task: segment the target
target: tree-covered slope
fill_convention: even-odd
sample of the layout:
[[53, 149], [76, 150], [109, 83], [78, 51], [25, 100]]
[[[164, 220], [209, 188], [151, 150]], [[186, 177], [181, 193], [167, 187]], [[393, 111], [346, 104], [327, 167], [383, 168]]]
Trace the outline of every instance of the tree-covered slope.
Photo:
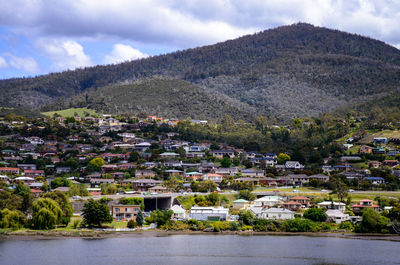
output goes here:
[[[222, 94], [236, 102], [243, 102], [237, 106], [247, 113], [247, 108], [256, 109], [258, 113], [283, 119], [301, 116], [313, 116], [361, 101], [369, 101], [398, 91], [400, 78], [400, 51], [382, 42], [361, 36], [313, 26], [308, 24], [289, 25], [213, 45], [191, 49], [115, 65], [99, 66], [30, 78], [0, 80], [0, 105], [10, 107], [25, 106], [35, 108], [54, 102], [60, 97], [66, 100], [87, 91], [110, 89], [109, 97], [117, 95], [120, 82], [132, 82], [155, 76], [185, 80], [203, 89], [209, 95], [215, 93]], [[117, 100], [113, 100], [113, 110], [122, 111]], [[161, 93], [153, 95], [161, 102]], [[205, 108], [198, 115], [207, 113]]]

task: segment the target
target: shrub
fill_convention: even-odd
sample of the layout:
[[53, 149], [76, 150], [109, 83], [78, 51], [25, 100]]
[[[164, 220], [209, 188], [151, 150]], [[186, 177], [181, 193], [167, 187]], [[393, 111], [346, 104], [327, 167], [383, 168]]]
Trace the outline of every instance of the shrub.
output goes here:
[[25, 223], [25, 218], [23, 214], [20, 211], [16, 210], [13, 211], [6, 208], [0, 211], [0, 228], [10, 228], [13, 230], [15, 230], [23, 227]]
[[137, 222], [133, 220], [129, 220], [127, 224], [127, 228], [134, 228], [138, 226]]
[[352, 231], [354, 228], [353, 224], [351, 222], [347, 221], [346, 222], [342, 222], [339, 226], [339, 229], [344, 229], [350, 231]]
[[308, 219], [307, 219], [296, 218], [292, 220], [288, 220], [284, 222], [282, 227], [283, 229], [283, 231], [290, 232], [313, 232], [317, 230], [316, 227], [315, 223]]
[[327, 219], [327, 215], [322, 208], [312, 208], [305, 211], [303, 217], [316, 222], [325, 222]]

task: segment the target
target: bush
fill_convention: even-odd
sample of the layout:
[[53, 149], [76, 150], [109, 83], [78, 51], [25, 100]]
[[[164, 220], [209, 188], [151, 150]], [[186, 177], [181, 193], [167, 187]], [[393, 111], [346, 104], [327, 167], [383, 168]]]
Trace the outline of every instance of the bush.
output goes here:
[[339, 229], [343, 229], [346, 230], [351, 231], [355, 228], [354, 227], [352, 223], [348, 221], [344, 222], [343, 222], [339, 225]]
[[16, 210], [13, 211], [6, 208], [0, 211], [0, 228], [9, 228], [13, 230], [15, 230], [23, 227], [25, 223], [25, 218], [23, 214], [20, 211]]
[[76, 229], [79, 227], [80, 227], [81, 221], [79, 220], [74, 220], [74, 221], [72, 225], [73, 228]]
[[127, 224], [127, 228], [134, 228], [138, 226], [137, 222], [133, 220], [129, 220]]
[[316, 229], [316, 224], [310, 220], [308, 219], [294, 218], [296, 219], [285, 221], [282, 226], [283, 231], [290, 232], [314, 232], [318, 229]]
[[143, 209], [144, 211], [144, 203], [143, 198], [139, 197], [124, 197], [119, 200], [120, 205], [121, 204], [126, 205], [140, 205], [142, 211]]
[[316, 222], [324, 222], [327, 220], [327, 216], [323, 209], [321, 208], [313, 208], [306, 210], [303, 215], [303, 217]]
[[356, 232], [371, 233], [387, 233], [390, 226], [390, 219], [381, 215], [373, 209], [364, 209], [362, 217], [362, 221], [360, 225], [356, 227]]

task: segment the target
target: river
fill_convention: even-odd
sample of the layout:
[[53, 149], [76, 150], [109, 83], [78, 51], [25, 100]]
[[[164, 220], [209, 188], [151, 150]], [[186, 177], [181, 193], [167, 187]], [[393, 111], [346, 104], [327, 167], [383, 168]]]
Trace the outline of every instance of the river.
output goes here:
[[358, 264], [362, 265], [373, 264], [400, 264], [400, 242], [365, 239], [353, 239], [330, 237], [289, 236], [272, 236], [268, 235], [256, 236], [224, 235], [173, 235], [165, 236], [129, 235], [125, 237], [94, 239], [71, 238], [51, 239], [8, 239], [0, 240], [0, 265], [41, 265], [45, 264], [58, 265], [116, 265], [133, 264], [150, 265], [173, 264], [202, 264], [211, 265], [215, 264], [228, 265], [244, 264], [248, 265], [255, 264]]

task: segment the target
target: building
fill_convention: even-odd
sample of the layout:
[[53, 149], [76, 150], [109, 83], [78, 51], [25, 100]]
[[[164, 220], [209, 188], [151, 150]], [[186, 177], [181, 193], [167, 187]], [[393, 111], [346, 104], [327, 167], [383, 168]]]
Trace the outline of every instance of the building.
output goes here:
[[374, 202], [373, 201], [368, 199], [363, 199], [365, 200], [361, 200], [359, 204], [356, 204], [351, 206], [354, 213], [360, 214], [363, 209], [370, 208], [377, 210], [379, 210], [379, 206], [374, 204]]
[[286, 169], [303, 169], [304, 167], [305, 166], [299, 163], [301, 162], [295, 161], [286, 161], [285, 166]]
[[219, 183], [220, 182], [222, 181], [223, 177], [224, 176], [217, 174], [209, 173], [204, 175], [203, 174], [203, 179], [206, 180], [208, 180]]
[[279, 196], [266, 196], [259, 198], [254, 201], [253, 205], [257, 207], [265, 207], [269, 208], [277, 205], [281, 205], [283, 202], [282, 198]]
[[211, 152], [213, 156], [220, 159], [224, 157], [234, 158], [235, 157], [235, 153], [234, 150], [214, 150]]
[[176, 204], [172, 206], [171, 209], [173, 212], [173, 217], [171, 217], [175, 220], [181, 220], [186, 219], [187, 215], [186, 217], [186, 212], [184, 208], [181, 206]]
[[190, 219], [200, 220], [205, 221], [205, 220], [218, 221], [224, 221], [229, 219], [229, 210], [228, 208], [218, 207], [199, 207], [195, 206], [191, 208], [190, 213]]
[[325, 201], [317, 204], [318, 208], [322, 208], [334, 210], [338, 210], [342, 212], [346, 211], [345, 210], [345, 203], [329, 201]]
[[128, 221], [132, 220], [136, 221], [137, 215], [139, 213], [140, 209], [140, 205], [113, 205], [111, 206], [112, 216], [114, 221]]
[[289, 220], [294, 219], [294, 212], [290, 210], [283, 208], [271, 208], [267, 209], [263, 209], [261, 212], [261, 218], [264, 219], [268, 219], [285, 220]]
[[344, 214], [342, 211], [333, 209], [330, 209], [326, 211], [327, 217], [328, 215], [328, 220], [336, 223], [339, 224], [343, 222], [351, 220], [348, 214]]
[[249, 201], [242, 199], [238, 199], [232, 202], [233, 205], [232, 206], [233, 209], [246, 209], [249, 205]]

